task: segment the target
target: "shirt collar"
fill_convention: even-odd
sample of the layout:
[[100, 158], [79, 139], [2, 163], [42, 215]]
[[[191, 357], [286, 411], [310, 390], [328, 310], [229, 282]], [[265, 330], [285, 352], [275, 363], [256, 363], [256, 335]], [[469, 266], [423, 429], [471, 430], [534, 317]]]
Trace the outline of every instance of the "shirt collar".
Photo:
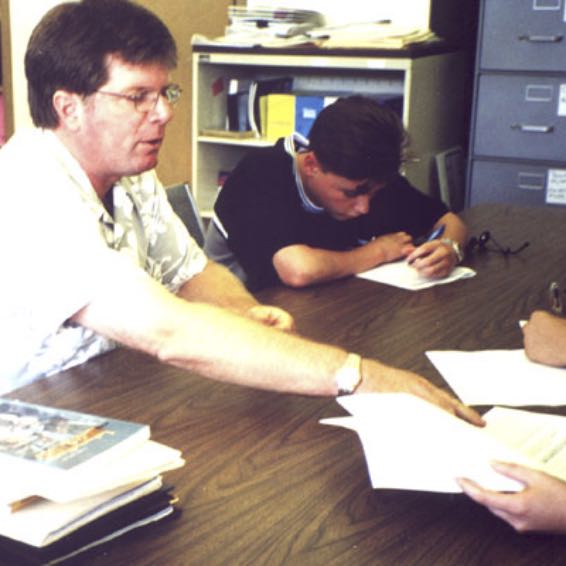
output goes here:
[[297, 167], [297, 153], [308, 149], [309, 143], [308, 139], [298, 133], [294, 133], [284, 139], [284, 146], [285, 150], [291, 157], [293, 161], [293, 172], [298, 193], [303, 209], [307, 212], [313, 214], [321, 214], [324, 212], [324, 208], [316, 205], [307, 195], [305, 191], [304, 186]]

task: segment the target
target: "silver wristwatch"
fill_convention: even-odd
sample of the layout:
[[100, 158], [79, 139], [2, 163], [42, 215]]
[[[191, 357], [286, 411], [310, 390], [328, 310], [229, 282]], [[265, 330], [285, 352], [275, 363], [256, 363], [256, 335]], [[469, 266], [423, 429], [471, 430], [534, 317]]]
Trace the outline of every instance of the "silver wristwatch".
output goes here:
[[361, 363], [362, 359], [358, 354], [349, 353], [344, 363], [336, 372], [335, 377], [338, 393], [338, 395], [349, 395], [355, 392], [361, 383], [362, 379]]
[[440, 241], [445, 244], [446, 244], [451, 247], [457, 258], [457, 263], [459, 263], [463, 260], [464, 256], [461, 247], [458, 242], [455, 241], [449, 238], [442, 238]]

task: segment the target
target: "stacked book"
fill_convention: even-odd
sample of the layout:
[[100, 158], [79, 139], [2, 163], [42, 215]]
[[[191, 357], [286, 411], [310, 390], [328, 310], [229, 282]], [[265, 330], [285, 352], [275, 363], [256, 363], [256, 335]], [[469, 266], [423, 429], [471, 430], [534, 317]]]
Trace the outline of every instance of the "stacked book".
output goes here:
[[161, 474], [185, 464], [180, 452], [151, 440], [149, 426], [71, 411], [62, 410], [0, 398], [0, 459], [3, 480], [0, 489], [0, 551], [4, 559], [13, 564], [55, 564], [131, 531], [175, 515], [176, 510], [170, 488], [163, 486]]

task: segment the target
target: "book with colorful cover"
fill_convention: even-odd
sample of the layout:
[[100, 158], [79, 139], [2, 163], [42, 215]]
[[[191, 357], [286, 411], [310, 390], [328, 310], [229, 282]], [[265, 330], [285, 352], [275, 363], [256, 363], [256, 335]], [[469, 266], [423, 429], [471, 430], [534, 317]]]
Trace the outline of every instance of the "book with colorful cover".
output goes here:
[[4, 398], [0, 402], [0, 463], [3, 479], [0, 489], [0, 504], [7, 505], [36, 495], [56, 501], [67, 501], [95, 493], [160, 473], [165, 470], [184, 465], [180, 452], [150, 440], [150, 426], [79, 412], [47, 407]]
[[75, 469], [79, 466], [91, 463], [94, 458], [108, 456], [110, 450], [131, 446], [149, 439], [150, 435], [149, 426], [141, 424], [92, 415], [84, 413], [47, 407], [4, 398], [0, 400], [0, 462], [7, 465], [21, 466], [41, 464], [51, 469], [64, 470]]

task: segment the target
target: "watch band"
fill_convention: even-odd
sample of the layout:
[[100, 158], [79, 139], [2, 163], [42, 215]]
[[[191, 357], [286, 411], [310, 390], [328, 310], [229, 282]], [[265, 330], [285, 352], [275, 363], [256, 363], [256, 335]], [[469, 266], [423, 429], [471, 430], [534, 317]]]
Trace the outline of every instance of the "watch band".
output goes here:
[[361, 383], [363, 378], [361, 368], [361, 358], [358, 354], [350, 353], [349, 352], [343, 365], [336, 371], [335, 378], [336, 386], [337, 384], [338, 395], [349, 395], [355, 392]]
[[463, 260], [464, 256], [464, 255], [461, 248], [459, 243], [449, 238], [443, 238], [439, 241], [446, 244], [451, 247], [457, 258], [457, 263], [459, 263]]

